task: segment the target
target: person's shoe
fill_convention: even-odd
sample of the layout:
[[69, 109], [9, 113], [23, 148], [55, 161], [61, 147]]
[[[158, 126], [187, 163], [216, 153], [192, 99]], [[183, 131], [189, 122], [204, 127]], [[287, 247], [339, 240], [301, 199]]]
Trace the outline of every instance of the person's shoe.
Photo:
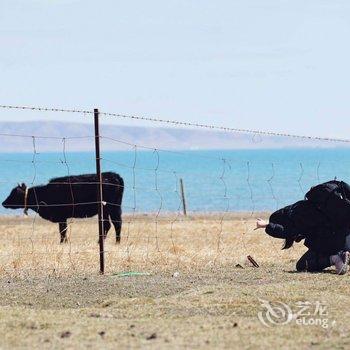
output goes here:
[[348, 251], [344, 251], [332, 256], [332, 262], [335, 266], [337, 274], [342, 275], [343, 275], [348, 272], [349, 268], [350, 253]]

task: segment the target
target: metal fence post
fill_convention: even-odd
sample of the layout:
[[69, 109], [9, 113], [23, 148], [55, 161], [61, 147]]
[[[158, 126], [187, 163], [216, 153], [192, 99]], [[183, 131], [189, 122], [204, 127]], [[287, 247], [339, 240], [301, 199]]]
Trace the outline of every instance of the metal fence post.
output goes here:
[[187, 211], [185, 195], [183, 180], [184, 179], [180, 178], [180, 187], [182, 203], [183, 211], [183, 213], [186, 217], [187, 215]]
[[103, 216], [103, 197], [102, 178], [100, 160], [100, 145], [99, 122], [99, 113], [98, 109], [94, 109], [94, 116], [95, 138], [95, 145], [96, 167], [96, 173], [98, 181], [97, 192], [98, 217], [99, 235], [99, 246], [100, 268], [100, 274], [104, 274], [105, 265], [104, 256], [104, 236], [103, 232], [104, 230], [103, 225], [104, 227]]

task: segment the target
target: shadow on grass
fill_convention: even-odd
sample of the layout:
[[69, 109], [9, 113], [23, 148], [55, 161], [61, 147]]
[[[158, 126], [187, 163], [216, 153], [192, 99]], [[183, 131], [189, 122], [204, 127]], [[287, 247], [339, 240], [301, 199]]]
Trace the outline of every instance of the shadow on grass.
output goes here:
[[323, 274], [339, 275], [333, 270], [329, 270], [315, 271], [303, 271], [292, 270], [288, 271], [284, 271], [291, 274]]

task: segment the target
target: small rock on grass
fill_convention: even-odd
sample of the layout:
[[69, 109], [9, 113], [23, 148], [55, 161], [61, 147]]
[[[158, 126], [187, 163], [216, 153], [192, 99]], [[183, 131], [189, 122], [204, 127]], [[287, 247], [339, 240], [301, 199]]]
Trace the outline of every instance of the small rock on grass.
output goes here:
[[62, 338], [69, 338], [70, 337], [72, 333], [69, 331], [64, 331], [66, 332], [62, 332], [60, 336]]
[[151, 335], [146, 338], [146, 340], [152, 340], [157, 338], [157, 334], [156, 333], [152, 333]]

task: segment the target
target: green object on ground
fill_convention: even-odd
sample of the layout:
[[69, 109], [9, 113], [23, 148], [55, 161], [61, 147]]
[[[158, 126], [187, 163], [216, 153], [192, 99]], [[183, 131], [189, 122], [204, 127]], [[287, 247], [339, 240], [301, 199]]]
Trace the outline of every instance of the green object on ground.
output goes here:
[[137, 276], [150, 276], [150, 273], [144, 272], [137, 272], [132, 271], [128, 272], [114, 273], [113, 275], [120, 277], [124, 277]]

